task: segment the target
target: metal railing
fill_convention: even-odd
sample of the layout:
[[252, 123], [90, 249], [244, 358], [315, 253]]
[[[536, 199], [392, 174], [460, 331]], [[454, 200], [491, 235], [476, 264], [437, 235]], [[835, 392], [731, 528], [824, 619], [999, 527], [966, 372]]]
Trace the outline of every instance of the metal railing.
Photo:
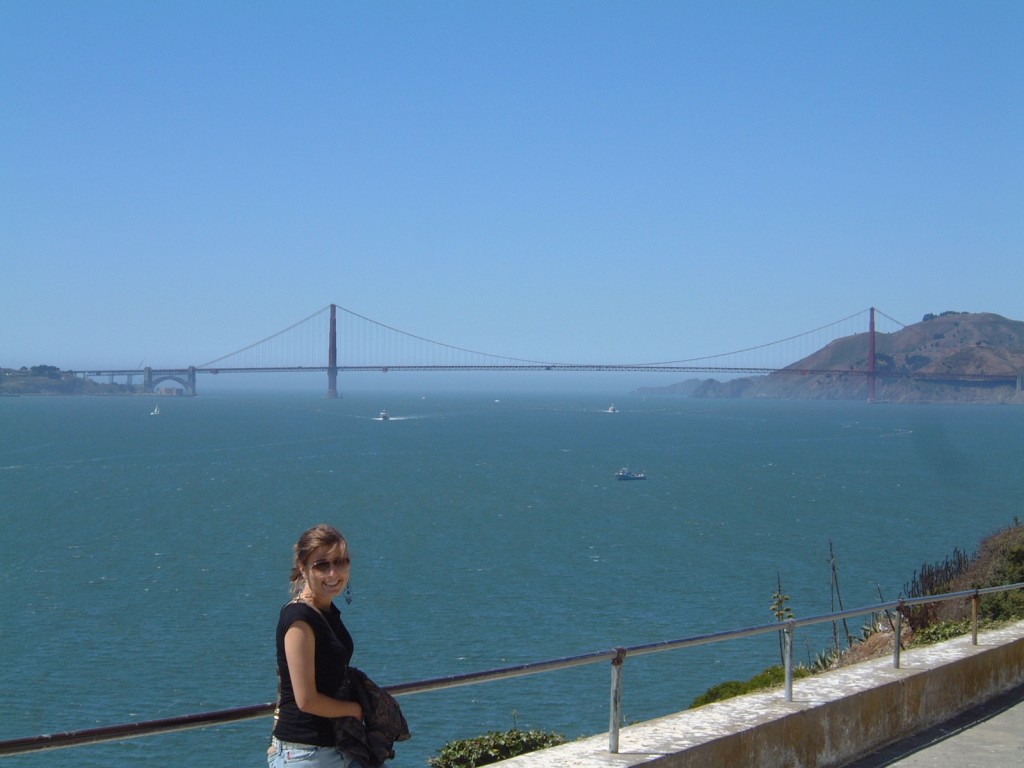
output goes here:
[[[594, 652], [585, 654], [477, 672], [410, 682], [384, 687], [397, 697], [549, 672], [607, 661], [611, 663], [611, 686], [609, 716], [609, 753], [618, 753], [622, 714], [622, 669], [626, 658], [781, 631], [784, 641], [785, 699], [792, 702], [794, 637], [797, 628], [870, 614], [877, 615], [895, 611], [893, 666], [899, 669], [901, 649], [900, 637], [904, 610], [908, 606], [964, 599], [972, 600], [971, 623], [972, 644], [978, 644], [978, 604], [982, 595], [1024, 588], [1021, 583], [914, 598], [907, 598], [826, 614], [671, 640]], [[273, 715], [275, 704], [271, 702], [249, 706], [160, 719], [0, 741], [0, 756], [20, 754], [169, 733], [266, 717]]]

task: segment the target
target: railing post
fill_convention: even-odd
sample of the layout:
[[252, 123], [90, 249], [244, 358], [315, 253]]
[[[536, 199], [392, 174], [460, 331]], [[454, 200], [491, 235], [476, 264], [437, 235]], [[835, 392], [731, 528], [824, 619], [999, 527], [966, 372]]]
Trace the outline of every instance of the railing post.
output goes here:
[[977, 589], [971, 598], [972, 620], [972, 645], [978, 645], [978, 613], [980, 596]]
[[793, 656], [795, 623], [795, 619], [789, 619], [786, 623], [783, 631], [784, 643], [785, 690], [785, 700], [792, 703], [793, 697]]
[[609, 752], [616, 755], [619, 750], [619, 733], [621, 721], [622, 701], [622, 670], [627, 650], [621, 647], [616, 649], [616, 655], [611, 662], [611, 683], [609, 729]]
[[893, 665], [895, 669], [900, 669], [901, 640], [902, 632], [903, 602], [901, 599], [896, 612], [894, 631]]

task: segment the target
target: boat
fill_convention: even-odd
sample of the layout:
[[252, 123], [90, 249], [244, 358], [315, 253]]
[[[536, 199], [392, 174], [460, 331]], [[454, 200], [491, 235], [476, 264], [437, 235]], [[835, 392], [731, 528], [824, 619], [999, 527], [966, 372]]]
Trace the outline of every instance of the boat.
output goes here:
[[616, 413], [619, 411], [618, 410], [613, 403], [606, 411], [606, 412], [611, 413]]
[[382, 410], [379, 415], [379, 419], [382, 421], [386, 421], [390, 419], [390, 415], [389, 414], [386, 410]]
[[160, 410], [158, 405], [156, 405], [150, 415], [152, 416], [156, 416], [160, 415]]
[[646, 475], [645, 471], [633, 472], [624, 467], [616, 472], [616, 478], [623, 481], [630, 480], [646, 480]]

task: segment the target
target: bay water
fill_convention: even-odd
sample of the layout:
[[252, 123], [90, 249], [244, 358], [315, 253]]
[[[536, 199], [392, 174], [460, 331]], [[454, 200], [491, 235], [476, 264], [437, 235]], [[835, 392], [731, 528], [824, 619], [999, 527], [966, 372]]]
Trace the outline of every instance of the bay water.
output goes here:
[[[274, 630], [280, 606], [287, 601], [292, 543], [307, 526], [328, 521], [346, 533], [353, 555], [352, 605], [339, 604], [356, 642], [355, 664], [385, 686], [767, 623], [778, 579], [797, 617], [837, 609], [829, 551], [834, 552], [841, 598], [847, 609], [895, 599], [923, 563], [941, 561], [956, 548], [973, 552], [982, 536], [1013, 523], [1024, 503], [1024, 408], [680, 399], [589, 393], [352, 393], [331, 401], [314, 393], [236, 392], [188, 398], [0, 398], [0, 740], [271, 702], [275, 695]], [[395, 766], [422, 766], [446, 741], [514, 727], [555, 730], [571, 738], [608, 730], [609, 665], [602, 663], [566, 671], [400, 698], [414, 737], [399, 746]], [[630, 722], [679, 711], [714, 683], [751, 676], [780, 660], [776, 638], [766, 636], [626, 659], [623, 714]], [[6, 758], [3, 764], [33, 766], [167, 765], [183, 761], [222, 766], [263, 766], [270, 718], [215, 728]], [[797, 632], [797, 661], [808, 662], [831, 643], [831, 626]], [[613, 473], [622, 466], [648, 473], [645, 481], [617, 482]]]

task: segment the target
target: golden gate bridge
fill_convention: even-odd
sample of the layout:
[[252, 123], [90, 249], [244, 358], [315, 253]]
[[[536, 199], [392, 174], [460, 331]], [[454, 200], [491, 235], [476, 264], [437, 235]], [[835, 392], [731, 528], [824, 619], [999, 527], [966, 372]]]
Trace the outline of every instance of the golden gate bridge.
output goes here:
[[[703, 373], [727, 376], [785, 373], [868, 376], [868, 398], [874, 395], [876, 334], [902, 329], [905, 325], [872, 307], [823, 326], [776, 341], [719, 354], [654, 362], [596, 363], [533, 360], [471, 350], [402, 331], [332, 303], [276, 333], [205, 363], [178, 368], [149, 366], [135, 369], [94, 369], [73, 371], [77, 375], [90, 378], [107, 377], [112, 382], [123, 379], [130, 383], [141, 376], [143, 391], [154, 392], [161, 383], [173, 382], [181, 386], [187, 396], [197, 394], [196, 379], [200, 375], [318, 372], [327, 374], [327, 398], [338, 398], [338, 374], [361, 372], [493, 371]], [[794, 367], [796, 363], [838, 338], [862, 335], [865, 346], [865, 366], [861, 369], [814, 369]]]

